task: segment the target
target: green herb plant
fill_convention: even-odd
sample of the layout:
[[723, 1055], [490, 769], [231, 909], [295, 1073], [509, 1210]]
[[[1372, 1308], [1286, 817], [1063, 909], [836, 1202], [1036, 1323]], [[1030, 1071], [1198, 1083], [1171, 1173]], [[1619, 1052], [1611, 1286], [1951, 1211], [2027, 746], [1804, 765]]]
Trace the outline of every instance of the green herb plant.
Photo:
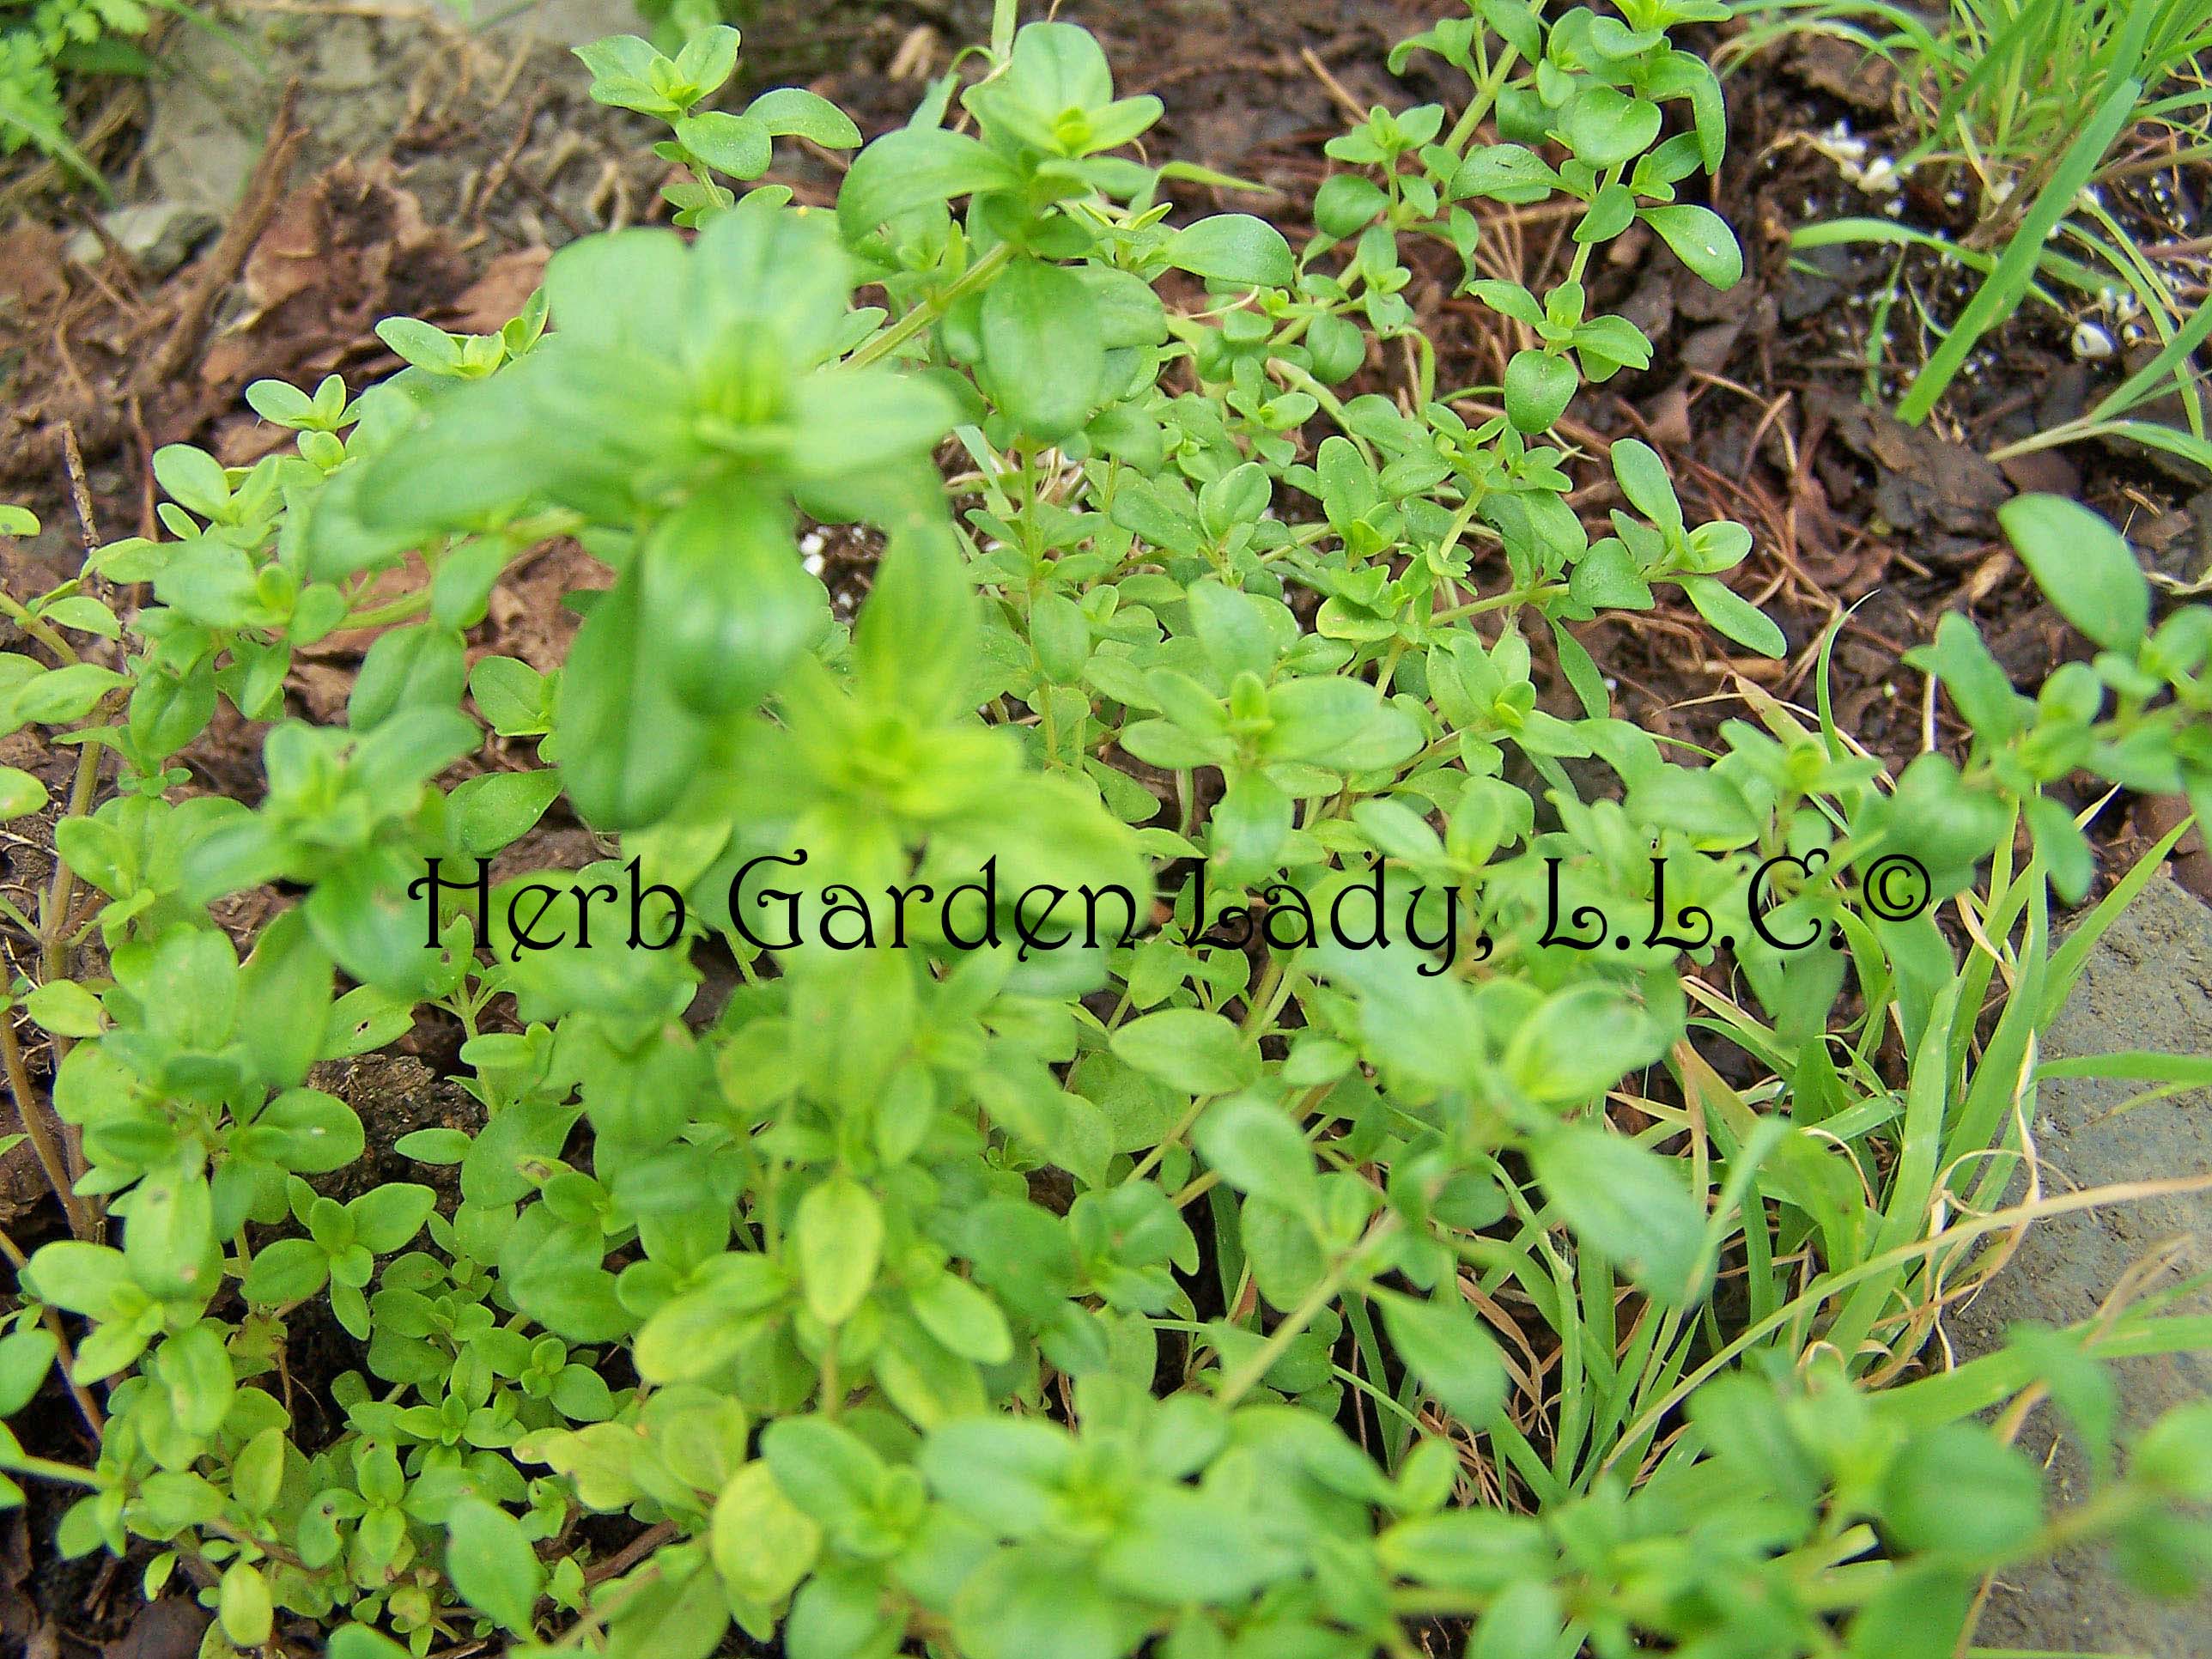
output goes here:
[[[2043, 1062], [2035, 1042], [2145, 862], [2060, 946], [2051, 908], [2091, 889], [2091, 848], [2049, 787], [2079, 770], [2212, 805], [2204, 607], [2158, 619], [2125, 544], [2072, 503], [2028, 499], [2007, 514], [2020, 553], [2100, 653], [2021, 695], [1959, 616], [1914, 657], [1974, 731], [1962, 762], [1928, 752], [1892, 778], [1835, 726], [1820, 640], [1812, 710], [1749, 690], [1717, 753], [1673, 752], [1611, 708], [1574, 625], [1678, 592], [1736, 649], [1778, 655], [1791, 642], [1731, 585], [1749, 533], [1687, 516], [1656, 453], [1620, 439], [1601, 465], [1557, 435], [1582, 386], [1649, 361], [1634, 326], [1589, 304], [1589, 261], [1638, 221], [1711, 282], [1739, 275], [1729, 228], [1692, 196], [1723, 153], [1717, 83], [1669, 34], [1719, 7], [1632, 0], [1616, 15], [1484, 1], [1407, 43], [1466, 74], [1465, 103], [1380, 109], [1337, 140], [1305, 246], [1242, 213], [1175, 221], [1161, 186], [1193, 168], [1133, 157], [1160, 106], [1122, 97], [1090, 34], [1000, 12], [979, 78], [936, 82], [908, 125], [859, 149], [831, 213], [757, 185], [773, 136], [854, 137], [811, 100], [696, 115], [731, 69], [733, 36], [586, 50], [598, 96], [666, 118], [678, 230], [632, 228], [562, 248], [522, 317], [483, 337], [387, 323], [407, 368], [374, 386], [256, 385], [248, 401], [297, 442], [244, 469], [179, 446], [155, 456], [163, 538], [109, 544], [76, 581], [3, 605], [27, 643], [0, 659], [0, 712], [79, 758], [63, 799], [25, 770], [0, 774], [9, 815], [49, 814], [60, 864], [24, 934], [0, 1060], [74, 1233], [28, 1252], [0, 1343], [0, 1413], [82, 1419], [84, 1453], [0, 1431], [0, 1468], [72, 1490], [57, 1547], [126, 1554], [149, 1595], [181, 1578], [214, 1610], [210, 1656], [324, 1634], [336, 1659], [477, 1648], [705, 1659], [733, 1626], [799, 1659], [1416, 1655], [1950, 1656], [1987, 1574], [2055, 1547], [2102, 1540], [2147, 1584], [2185, 1590], [2206, 1559], [2212, 1411], [2186, 1408], [2120, 1447], [2101, 1358], [2203, 1341], [2150, 1296], [1948, 1370], [1918, 1364], [1936, 1319], [2037, 1216], [2125, 1197], [2103, 1190], [2006, 1202], [2045, 1075], [2106, 1071], [2165, 1088], [2203, 1076], [2199, 1056]], [[1468, 269], [1464, 288], [1520, 334], [1501, 386], [1445, 389], [1407, 296], [1418, 243], [1471, 262], [1491, 205], [1568, 204], [1576, 253], [1545, 292]], [[369, 1129], [314, 1067], [392, 1043], [424, 1015], [455, 1024], [471, 1124], [410, 1133], [363, 1167]], [[503, 574], [553, 537], [574, 537], [609, 572], [556, 671], [468, 649]], [[1789, 854], [1771, 930], [1812, 944], [1545, 941], [1547, 890], [1622, 915], [1731, 901], [1761, 861]], [[379, 630], [339, 726], [289, 717], [283, 687], [296, 651], [361, 628]], [[179, 757], [225, 706], [265, 731], [258, 803], [195, 793]], [[2060, 1507], [2009, 1437], [2047, 1395], [2091, 1447], [2095, 1482]], [[848, 620], [800, 560], [801, 515], [880, 542], [872, 591]], [[1425, 897], [1377, 949], [1300, 933], [1379, 870]], [[602, 837], [586, 870], [532, 872], [529, 831], [558, 802]], [[1884, 921], [1867, 872], [1909, 854], [1940, 909]], [[275, 883], [285, 899], [240, 937], [208, 907]], [[1620, 501], [1595, 538], [1567, 497], [1578, 476]], [[753, 944], [786, 905], [823, 918], [818, 938]], [[1251, 943], [1200, 931], [1240, 905]]]

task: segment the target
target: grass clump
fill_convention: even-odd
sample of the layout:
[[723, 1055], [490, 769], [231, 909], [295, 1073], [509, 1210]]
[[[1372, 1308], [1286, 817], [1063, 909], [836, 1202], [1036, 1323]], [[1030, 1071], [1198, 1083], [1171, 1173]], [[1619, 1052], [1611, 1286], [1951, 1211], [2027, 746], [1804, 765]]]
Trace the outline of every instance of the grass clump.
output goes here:
[[[664, 119], [678, 220], [563, 248], [523, 317], [482, 337], [387, 323], [405, 371], [373, 387], [256, 386], [250, 400], [298, 441], [245, 469], [180, 446], [156, 456], [166, 538], [107, 545], [79, 581], [7, 607], [32, 644], [1, 659], [7, 717], [82, 757], [64, 799], [28, 772], [0, 773], [0, 805], [52, 817], [60, 867], [38, 915], [5, 1070], [74, 1233], [28, 1251], [0, 1355], [0, 1411], [75, 1410], [97, 1456], [0, 1439], [0, 1468], [74, 1490], [58, 1547], [128, 1553], [153, 1593], [182, 1574], [217, 1614], [206, 1652], [252, 1652], [305, 1628], [346, 1659], [471, 1645], [705, 1659], [735, 1626], [801, 1659], [1413, 1655], [1445, 1630], [1472, 1655], [1948, 1655], [1987, 1574], [2072, 1541], [2106, 1540], [2141, 1580], [2178, 1591], [2197, 1572], [2212, 1413], [2190, 1410], [2115, 1448], [2099, 1358], [2196, 1340], [2148, 1304], [1932, 1375], [1916, 1364], [1943, 1307], [1995, 1267], [2011, 1228], [2124, 1193], [1998, 1201], [2025, 1152], [2044, 1027], [2079, 972], [2096, 923], [2053, 947], [2051, 905], [2092, 886], [2089, 845], [2046, 789], [2077, 769], [2212, 804], [2203, 608], [2159, 617], [2124, 543], [2069, 502], [2022, 501], [2008, 527], [2057, 606], [2102, 650], [2021, 696], [1961, 617], [1919, 654], [1975, 735], [1890, 777], [1831, 718], [1757, 696], [1692, 765], [1614, 713], [1577, 624], [1680, 599], [1744, 652], [1794, 646], [1733, 584], [1749, 533], [1689, 516], [1650, 447], [1616, 441], [1603, 470], [1621, 505], [1595, 538], [1566, 498], [1583, 457], [1560, 434], [1583, 386], [1650, 361], [1635, 326], [1589, 304], [1585, 261], [1638, 222], [1712, 282], [1741, 270], [1731, 231], [1698, 197], [1725, 138], [1718, 82], [1672, 32], [1719, 9], [1650, 0], [1605, 15], [1488, 0], [1409, 42], [1466, 72], [1465, 102], [1379, 110], [1344, 137], [1304, 246], [1252, 215], [1175, 216], [1162, 185], [1191, 170], [1133, 149], [1157, 118], [1079, 27], [999, 17], [976, 79], [939, 82], [908, 125], [858, 150], [831, 214], [757, 180], [780, 136], [854, 145], [849, 122], [805, 94], [717, 110], [736, 34], [589, 48], [595, 96]], [[313, 1067], [392, 1042], [424, 1015], [456, 1024], [470, 1118], [375, 1149], [410, 1179], [364, 1180], [365, 1127]], [[552, 672], [467, 648], [507, 568], [572, 535], [611, 574]], [[1522, 340], [1498, 386], [1444, 389], [1405, 293], [1425, 238]], [[2097, 1489], [2063, 1508], [1983, 1411], [2051, 1392], [2097, 1445]], [[1472, 263], [1492, 210], [1566, 203], [1578, 258], [1542, 293]], [[267, 729], [258, 803], [186, 794], [178, 757], [225, 705]], [[380, 627], [340, 726], [285, 717], [292, 653], [356, 626]], [[800, 518], [866, 526], [884, 552], [857, 618], [837, 615], [797, 550]], [[558, 803], [602, 837], [583, 871], [536, 871], [531, 830]], [[209, 907], [274, 883], [289, 899], [240, 940]], [[2123, 1054], [2117, 1073], [2185, 1081], [2200, 1059]], [[126, 624], [107, 581], [152, 585]]]
[[[1799, 248], [1859, 243], [1928, 249], [1981, 279], [1956, 318], [1920, 317], [1934, 343], [1898, 402], [1899, 417], [1917, 423], [1932, 411], [1982, 340], [2033, 297], [2056, 310], [2100, 316], [2154, 337], [2159, 347], [2149, 371], [2130, 375], [2080, 416], [2002, 448], [1998, 459], [2095, 436], [2130, 439], [2212, 469], [2195, 356], [2212, 321], [2187, 278], [2143, 246], [2117, 194], [2202, 163], [2212, 152], [2212, 88], [2205, 81], [2201, 54], [2212, 41], [2212, 7], [2203, 1], [1954, 0], [1936, 15], [1873, 0], [1775, 0], [1744, 9], [1749, 24], [1726, 50], [1741, 55], [1805, 33], [1844, 40], [1889, 69], [1895, 83], [1899, 151], [1856, 171], [1866, 187], [1933, 175], [1963, 208], [1968, 225], [1957, 235], [1890, 218], [1847, 217], [1802, 228], [1792, 240]], [[2113, 330], [2085, 319], [2076, 349], [2093, 357], [2113, 354]], [[1878, 362], [1887, 349], [1894, 291], [1880, 305], [1869, 354]], [[2179, 395], [2182, 423], [2136, 418], [2148, 404]]]

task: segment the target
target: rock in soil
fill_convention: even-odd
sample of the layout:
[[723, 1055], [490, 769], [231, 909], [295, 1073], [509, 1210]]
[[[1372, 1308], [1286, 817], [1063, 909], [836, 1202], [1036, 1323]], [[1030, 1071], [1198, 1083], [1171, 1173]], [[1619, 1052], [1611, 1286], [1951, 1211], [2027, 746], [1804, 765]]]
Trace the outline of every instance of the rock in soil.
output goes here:
[[[2212, 1194], [2199, 1192], [2057, 1218], [2032, 1227], [2011, 1263], [1946, 1326], [1961, 1361], [1996, 1349], [2014, 1321], [2068, 1324], [2091, 1318], [2118, 1283], [2141, 1262], [2157, 1261], [2150, 1290], [2212, 1270]], [[2045, 1059], [2130, 1049], [2212, 1054], [2212, 909], [2161, 874], [2148, 885], [2094, 950], [2073, 996], [2045, 1036]], [[2202, 1659], [2212, 1626], [2212, 1593], [2185, 1603], [2165, 1603], [2134, 1592], [2099, 1551], [2074, 1550], [2053, 1560], [2007, 1571], [1994, 1589], [1974, 1639], [1982, 1647]], [[2141, 1085], [2105, 1079], [2051, 1080], [2040, 1085], [2035, 1133], [2047, 1195], [2111, 1183], [2212, 1172], [2212, 1100], [2203, 1090], [2146, 1103], [2114, 1115]], [[2212, 1356], [2183, 1352], [2127, 1359], [2115, 1368], [2124, 1440], [2169, 1409], [2212, 1393]], [[2028, 1416], [2017, 1443], [2047, 1468], [2053, 1502], [2077, 1502], [2090, 1491], [2089, 1463], [2063, 1416], [2047, 1402]], [[2200, 1292], [2172, 1310], [2212, 1316], [2212, 1293]]]
[[121, 207], [101, 216], [100, 222], [106, 240], [89, 228], [76, 233], [65, 246], [68, 257], [83, 265], [96, 265], [106, 252], [108, 240], [123, 251], [143, 274], [157, 278], [175, 270], [198, 246], [220, 228], [220, 218], [200, 205], [171, 201], [154, 201]]

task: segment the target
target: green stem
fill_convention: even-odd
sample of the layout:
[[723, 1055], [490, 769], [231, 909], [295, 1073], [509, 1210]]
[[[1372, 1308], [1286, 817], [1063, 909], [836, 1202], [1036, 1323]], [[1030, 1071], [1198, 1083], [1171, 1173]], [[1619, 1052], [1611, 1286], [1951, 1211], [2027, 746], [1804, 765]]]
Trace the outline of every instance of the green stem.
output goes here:
[[104, 1483], [93, 1471], [55, 1461], [33, 1456], [17, 1456], [7, 1459], [1, 1466], [14, 1473], [57, 1480], [98, 1490]]
[[1480, 600], [1433, 613], [1427, 620], [1433, 624], [1447, 623], [1475, 615], [1563, 595], [1568, 592], [1568, 584], [1563, 582], [1543, 583], [1529, 589], [1515, 589]]
[[1490, 112], [1497, 96], [1519, 57], [1517, 47], [1501, 42], [1503, 48], [1496, 63], [1481, 80], [1474, 83], [1475, 95], [1445, 140], [1445, 147], [1456, 155], [1464, 155], [1464, 148], [1484, 118]]
[[[42, 897], [40, 915], [40, 973], [41, 983], [52, 983], [69, 976], [76, 930], [71, 914], [76, 891], [76, 874], [57, 850], [47, 890]], [[80, 746], [64, 818], [81, 818], [90, 813], [100, 777], [104, 749], [88, 738]], [[65, 1166], [72, 1182], [82, 1176], [88, 1167], [82, 1153], [81, 1134], [74, 1126], [60, 1125]], [[70, 1038], [54, 1032], [47, 1037], [56, 1077], [72, 1045]], [[94, 725], [103, 724], [119, 710], [119, 692], [106, 694], [92, 713]], [[95, 1219], [103, 1211], [99, 1200], [88, 1207], [87, 1215]]]
[[21, 603], [4, 592], [0, 592], [0, 610], [15, 622], [21, 629], [57, 656], [64, 665], [76, 665], [80, 659], [76, 652], [43, 620], [33, 615]]
[[432, 598], [430, 590], [426, 586], [380, 606], [348, 616], [344, 624], [347, 629], [380, 627], [406, 620], [428, 610]]
[[[1579, 283], [1597, 244], [1587, 240], [1577, 245], [1565, 282]], [[1593, 202], [1606, 191], [1620, 181], [1626, 169], [1626, 162], [1620, 162], [1608, 168], [1592, 198]]]
[[865, 367], [880, 360], [947, 313], [955, 303], [987, 283], [1012, 259], [1013, 246], [1003, 243], [987, 252], [945, 289], [917, 305], [899, 319], [860, 347], [844, 361], [848, 368]]
[[1368, 1229], [1358, 1242], [1342, 1254], [1299, 1304], [1271, 1333], [1265, 1343], [1234, 1371], [1225, 1376], [1217, 1391], [1217, 1400], [1225, 1407], [1232, 1405], [1261, 1380], [1316, 1316], [1337, 1297], [1346, 1282], [1370, 1255], [1375, 1246], [1397, 1229], [1401, 1220], [1395, 1211], [1385, 1211]]
[[1304, 369], [1283, 359], [1269, 358], [1266, 368], [1292, 388], [1304, 392], [1316, 401], [1348, 437], [1370, 466], [1377, 465], [1373, 452], [1364, 437], [1352, 428], [1344, 404], [1333, 391]]
[[1141, 1180], [1160, 1164], [1168, 1152], [1179, 1146], [1217, 1096], [1203, 1094], [1197, 1097], [1183, 1115], [1161, 1140], [1150, 1150], [1125, 1178], [1125, 1185]]

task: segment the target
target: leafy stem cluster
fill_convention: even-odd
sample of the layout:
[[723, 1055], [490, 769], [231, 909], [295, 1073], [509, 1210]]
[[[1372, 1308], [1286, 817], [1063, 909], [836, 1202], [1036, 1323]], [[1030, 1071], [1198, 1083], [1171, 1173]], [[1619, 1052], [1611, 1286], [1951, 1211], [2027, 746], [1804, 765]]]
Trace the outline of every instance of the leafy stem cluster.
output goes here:
[[[1974, 732], [1963, 764], [1930, 752], [1892, 777], [1835, 726], [1820, 664], [1814, 711], [1757, 695], [1692, 765], [1618, 714], [1576, 625], [1680, 593], [1732, 649], [1781, 655], [1793, 642], [1735, 586], [1750, 533], [1691, 517], [1649, 446], [1569, 439], [1580, 388], [1650, 361], [1632, 324], [1591, 308], [1590, 254], [1638, 223], [1708, 281], [1741, 274], [1734, 237], [1698, 196], [1726, 137], [1717, 83], [1671, 33], [1719, 8], [1638, 0], [1609, 14], [1484, 0], [1407, 44], [1466, 73], [1468, 102], [1378, 110], [1340, 139], [1303, 248], [1250, 214], [1173, 219], [1169, 185], [1236, 181], [1130, 153], [1157, 118], [1078, 27], [1014, 22], [851, 162], [832, 213], [761, 184], [777, 136], [854, 147], [851, 123], [803, 94], [718, 110], [735, 32], [586, 49], [595, 97], [665, 119], [678, 222], [564, 247], [521, 317], [481, 337], [387, 321], [404, 371], [372, 386], [256, 385], [249, 401], [297, 442], [242, 469], [181, 445], [156, 454], [162, 535], [102, 546], [82, 579], [15, 605], [27, 648], [0, 656], [0, 727], [45, 731], [88, 758], [52, 830], [62, 866], [37, 965], [10, 988], [7, 1074], [72, 1227], [27, 1255], [0, 1343], [0, 1413], [65, 1378], [98, 1444], [82, 1462], [0, 1442], [0, 1468], [77, 1487], [58, 1547], [133, 1553], [149, 1594], [182, 1571], [215, 1611], [210, 1656], [319, 1627], [338, 1659], [463, 1645], [706, 1659], [733, 1625], [800, 1659], [1409, 1655], [1419, 1620], [1461, 1620], [1473, 1655], [1948, 1655], [1986, 1573], [2080, 1538], [2110, 1541], [2140, 1579], [2179, 1590], [2198, 1570], [2211, 1416], [2185, 1411], [2119, 1449], [2100, 1354], [2187, 1341], [2149, 1303], [1897, 1386], [1943, 1305], [1992, 1264], [2038, 1078], [2035, 1046], [2087, 946], [2050, 943], [2050, 896], [2085, 896], [2095, 861], [2051, 787], [2084, 769], [2128, 788], [2212, 798], [2203, 607], [2160, 618], [2122, 539], [2080, 507], [2031, 499], [2007, 516], [2021, 555], [2100, 654], [2021, 695], [1960, 617], [1916, 655]], [[1546, 937], [1549, 906], [1713, 901], [1780, 854], [1802, 871], [1777, 921], [1819, 942], [1577, 950]], [[391, 1045], [433, 1010], [458, 1023], [467, 1118], [375, 1149], [322, 1067]], [[501, 580], [556, 537], [605, 568], [557, 665], [471, 647]], [[1407, 293], [1426, 256], [1517, 332], [1502, 385], [1445, 389]], [[2064, 1510], [1979, 1411], [2050, 1395], [2095, 1448], [2095, 1491]], [[1572, 203], [1571, 263], [1542, 293], [1490, 263], [1486, 212]], [[258, 801], [192, 793], [179, 759], [225, 706], [263, 734]], [[287, 713], [295, 653], [374, 629], [339, 725]], [[1387, 945], [1297, 933], [1381, 870], [1422, 895]], [[866, 602], [842, 615], [798, 550], [810, 520], [882, 546]], [[1869, 905], [1865, 872], [1909, 854], [1962, 933]], [[1208, 939], [1198, 872], [1266, 924], [1264, 951]], [[748, 924], [778, 904], [836, 916], [839, 935], [763, 946]], [[549, 811], [599, 837], [583, 871], [535, 870]], [[477, 934], [481, 920], [560, 907], [551, 949]], [[51, 806], [37, 775], [1, 770], [0, 811], [22, 820]], [[227, 932], [210, 906], [274, 886], [267, 921]], [[1121, 921], [1094, 938], [1052, 918], [1077, 893]], [[2120, 1055], [2118, 1073], [2185, 1083], [2190, 1057]], [[1620, 505], [1594, 528], [1567, 498], [1595, 477]], [[45, 1089], [17, 1042], [15, 1012], [44, 1036]], [[74, 635], [120, 642], [119, 667], [78, 659]], [[495, 878], [424, 889], [429, 860]], [[94, 583], [148, 585], [126, 620]]]

